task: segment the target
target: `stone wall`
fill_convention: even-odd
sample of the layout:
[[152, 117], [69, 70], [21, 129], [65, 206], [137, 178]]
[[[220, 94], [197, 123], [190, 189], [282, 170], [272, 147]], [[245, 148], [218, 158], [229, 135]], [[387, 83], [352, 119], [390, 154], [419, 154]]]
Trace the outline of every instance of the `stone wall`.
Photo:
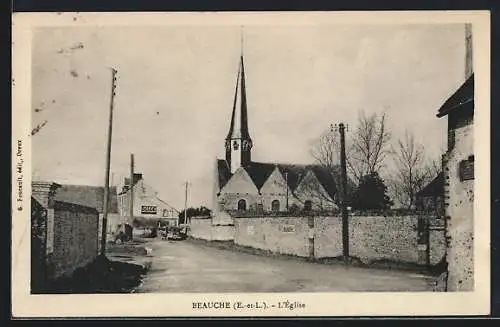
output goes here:
[[379, 217], [352, 217], [349, 228], [350, 248], [350, 255], [358, 258], [365, 262], [380, 260], [387, 260], [399, 262], [418, 263], [417, 227], [418, 217]]
[[446, 249], [445, 230], [438, 229], [436, 230], [431, 230], [429, 234], [430, 241], [429, 242], [430, 245], [429, 249], [430, 265], [435, 265], [439, 263], [445, 257], [446, 253]]
[[99, 214], [96, 209], [63, 202], [54, 202], [54, 216], [53, 229], [47, 231], [48, 235], [52, 233], [53, 244], [50, 259], [50, 266], [51, 266], [49, 278], [54, 279], [64, 276], [70, 275], [78, 268], [83, 267], [95, 260], [98, 254], [99, 239], [98, 236]]
[[315, 256], [319, 258], [334, 257], [338, 257], [342, 256], [342, 232], [341, 217], [316, 217], [314, 221], [315, 232], [314, 233], [315, 238], [314, 242], [315, 250]]
[[446, 213], [448, 220], [447, 236], [449, 240], [447, 259], [449, 272], [447, 284], [448, 290], [453, 291], [472, 291], [474, 287], [473, 270], [473, 233], [474, 223], [473, 214], [474, 192], [474, 180], [468, 180], [460, 181], [459, 174], [459, 163], [463, 160], [467, 160], [469, 156], [474, 154], [473, 147], [473, 125], [467, 125], [455, 130], [455, 147], [445, 155], [444, 160], [445, 181]]
[[[314, 258], [333, 258], [342, 256], [342, 226], [341, 217], [315, 217], [312, 235], [308, 225], [308, 217], [262, 217], [246, 218], [234, 218], [235, 229], [234, 234], [234, 240], [235, 244], [266, 250], [276, 253], [294, 255], [304, 257], [310, 256], [310, 248], [311, 244], [309, 237], [313, 236]], [[425, 260], [421, 259], [422, 251], [427, 251], [418, 246], [418, 216], [391, 217], [375, 216], [349, 216], [349, 255], [357, 258], [366, 263], [383, 260], [396, 262], [425, 265]], [[445, 256], [445, 241], [443, 231], [430, 230], [429, 260], [432, 265], [437, 264]]]
[[267, 217], [263, 218], [234, 218], [235, 228], [234, 243], [238, 245], [251, 247], [257, 249], [268, 250], [274, 253], [285, 254], [305, 257], [309, 256], [309, 242], [308, 238], [309, 232], [308, 221], [308, 217]]
[[193, 238], [206, 240], [211, 241], [229, 241], [233, 240], [234, 234], [234, 226], [226, 224], [214, 224], [211, 216], [207, 216], [205, 217], [191, 217], [191, 222], [189, 228], [188, 235]]

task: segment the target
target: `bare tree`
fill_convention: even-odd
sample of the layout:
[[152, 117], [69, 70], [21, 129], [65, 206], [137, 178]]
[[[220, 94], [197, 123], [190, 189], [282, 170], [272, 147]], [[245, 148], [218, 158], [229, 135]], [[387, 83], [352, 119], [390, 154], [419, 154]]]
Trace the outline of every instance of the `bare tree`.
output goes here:
[[310, 153], [317, 163], [325, 167], [332, 169], [340, 164], [340, 141], [338, 135], [332, 131], [328, 130], [323, 133], [319, 138], [314, 141], [311, 148]]
[[389, 142], [390, 144], [391, 134], [386, 123], [386, 114], [384, 113], [367, 115], [362, 111], [359, 116], [356, 128], [353, 133], [349, 138], [346, 153], [347, 166], [353, 178], [358, 181], [364, 176], [374, 172], [380, 173], [386, 158], [390, 151]]
[[425, 155], [424, 146], [416, 141], [414, 134], [407, 130], [403, 138], [398, 140], [396, 146], [393, 147], [393, 156], [395, 167], [394, 174], [391, 182], [391, 186], [394, 199], [403, 206], [410, 209], [414, 204], [416, 194], [440, 172], [439, 165], [437, 160], [427, 160]]

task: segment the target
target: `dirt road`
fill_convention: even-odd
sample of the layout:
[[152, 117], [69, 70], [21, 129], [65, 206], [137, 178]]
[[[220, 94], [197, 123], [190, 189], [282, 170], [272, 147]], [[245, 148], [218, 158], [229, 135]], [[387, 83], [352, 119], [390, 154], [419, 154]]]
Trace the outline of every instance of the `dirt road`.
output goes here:
[[136, 293], [165, 292], [331, 292], [354, 291], [430, 291], [429, 278], [423, 275], [409, 272], [351, 267], [304, 262], [287, 258], [273, 258], [221, 249], [188, 241], [162, 241], [158, 240], [148, 244], [153, 250], [152, 265], [142, 284], [136, 289]]

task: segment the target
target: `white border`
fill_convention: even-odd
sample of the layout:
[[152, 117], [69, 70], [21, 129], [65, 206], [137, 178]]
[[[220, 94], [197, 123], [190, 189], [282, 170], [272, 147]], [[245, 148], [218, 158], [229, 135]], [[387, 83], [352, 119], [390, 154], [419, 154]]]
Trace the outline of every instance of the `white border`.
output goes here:
[[[13, 182], [12, 269], [12, 312], [14, 317], [91, 317], [220, 316], [327, 316], [368, 315], [372, 316], [391, 315], [467, 315], [488, 314], [490, 309], [490, 189], [489, 125], [490, 59], [490, 15], [488, 11], [407, 11], [403, 12], [316, 12], [176, 13], [13, 13], [13, 79], [13, 119], [12, 123], [13, 169], [16, 163], [15, 150], [19, 139], [23, 140], [24, 152], [24, 198], [25, 210], [16, 212], [16, 184]], [[31, 127], [30, 116], [31, 100], [31, 32], [34, 27], [51, 26], [87, 26], [91, 25], [110, 26], [210, 25], [288, 25], [349, 24], [440, 24], [465, 22], [473, 23], [474, 47], [474, 66], [476, 85], [475, 146], [477, 163], [475, 185], [475, 291], [467, 293], [261, 293], [198, 294], [194, 293], [103, 295], [29, 295], [29, 230], [29, 196], [31, 189], [31, 147], [29, 134]], [[212, 300], [256, 302], [261, 301], [274, 302], [283, 299], [305, 303], [307, 309], [258, 311], [254, 310], [194, 310], [191, 302]]]

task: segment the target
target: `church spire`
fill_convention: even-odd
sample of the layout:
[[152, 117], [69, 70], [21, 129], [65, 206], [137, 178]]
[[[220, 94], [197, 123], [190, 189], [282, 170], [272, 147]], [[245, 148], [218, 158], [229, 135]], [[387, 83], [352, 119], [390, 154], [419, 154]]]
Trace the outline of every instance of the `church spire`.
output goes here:
[[241, 36], [241, 51], [233, 104], [231, 120], [229, 131], [226, 138], [226, 160], [231, 168], [232, 173], [240, 166], [250, 163], [252, 143], [248, 129], [248, 123], [247, 104], [245, 78], [244, 58], [243, 49], [243, 36]]

